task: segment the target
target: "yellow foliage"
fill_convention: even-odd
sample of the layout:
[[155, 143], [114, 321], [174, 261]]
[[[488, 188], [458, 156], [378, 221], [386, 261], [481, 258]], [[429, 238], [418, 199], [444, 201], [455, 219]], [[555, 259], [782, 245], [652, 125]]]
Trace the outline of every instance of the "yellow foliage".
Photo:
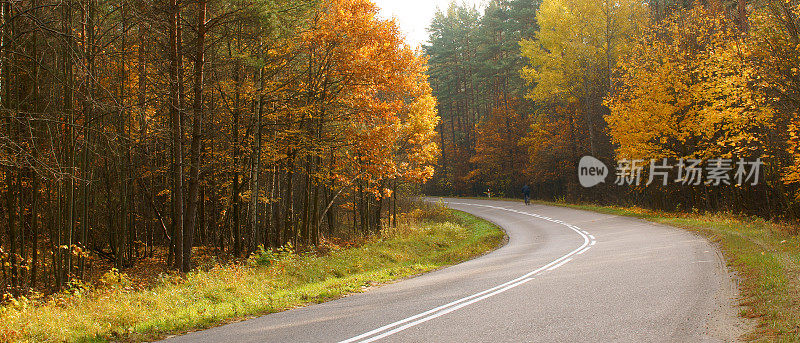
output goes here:
[[635, 45], [620, 67], [620, 76], [615, 79], [619, 87], [605, 101], [611, 112], [606, 118], [612, 141], [618, 145], [617, 154], [619, 158], [650, 159], [668, 158], [765, 157], [766, 148], [763, 136], [772, 128], [774, 111], [769, 101], [759, 89], [762, 85], [755, 71], [747, 62], [748, 42], [738, 36], [734, 28], [722, 17], [698, 7], [687, 12], [678, 14], [650, 28]]
[[524, 40], [520, 43], [523, 56], [530, 60], [530, 65], [522, 69], [522, 75], [533, 87], [527, 96], [532, 100], [545, 101], [556, 99], [571, 102], [591, 91], [586, 85], [595, 83], [608, 84], [609, 73], [622, 55], [628, 50], [630, 39], [646, 24], [647, 6], [640, 1], [630, 0], [613, 1], [569, 0], [545, 0], [541, 5], [536, 18], [540, 28], [533, 40]]

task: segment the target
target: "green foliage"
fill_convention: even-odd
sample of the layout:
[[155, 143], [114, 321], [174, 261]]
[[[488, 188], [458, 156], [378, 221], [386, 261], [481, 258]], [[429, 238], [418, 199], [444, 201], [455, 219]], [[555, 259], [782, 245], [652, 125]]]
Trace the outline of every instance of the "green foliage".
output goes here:
[[[504, 0], [490, 2], [482, 14], [473, 7], [452, 4], [446, 11], [438, 12], [429, 26], [430, 42], [424, 49], [429, 58], [429, 73], [435, 96], [438, 100], [438, 110], [443, 122], [438, 128], [443, 151], [436, 176], [428, 185], [428, 192], [439, 193], [452, 192], [460, 194], [470, 194], [486, 187], [499, 187], [488, 178], [480, 176], [486, 171], [483, 165], [476, 165], [475, 159], [481, 138], [477, 129], [499, 111], [509, 111], [521, 116], [527, 116], [532, 104], [523, 100], [525, 83], [518, 72], [525, 62], [519, 51], [519, 40], [533, 36], [538, 26], [534, 18], [541, 0]], [[524, 182], [518, 172], [513, 179], [499, 186], [506, 192], [514, 192]], [[519, 123], [519, 118], [513, 118], [515, 123]]]
[[289, 260], [296, 257], [297, 255], [294, 248], [290, 242], [276, 250], [269, 248], [265, 249], [263, 245], [259, 246], [255, 252], [248, 258], [248, 264], [252, 266], [269, 266], [276, 263]]

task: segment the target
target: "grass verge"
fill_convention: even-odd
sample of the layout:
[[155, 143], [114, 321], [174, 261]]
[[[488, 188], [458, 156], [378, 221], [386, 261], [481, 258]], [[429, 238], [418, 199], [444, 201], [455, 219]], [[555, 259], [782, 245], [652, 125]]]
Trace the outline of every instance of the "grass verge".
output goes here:
[[206, 328], [241, 318], [276, 312], [308, 304], [326, 301], [373, 286], [461, 262], [492, 250], [502, 244], [505, 235], [497, 226], [468, 214], [433, 206], [410, 213], [401, 227], [384, 232], [380, 238], [371, 239], [359, 246], [350, 248], [331, 247], [326, 254], [296, 254], [289, 248], [255, 254], [244, 264], [218, 266], [192, 272], [183, 277], [166, 276], [153, 287], [145, 289], [132, 289], [124, 274], [113, 272], [107, 274], [98, 285], [78, 287], [45, 300], [14, 299], [10, 304], [0, 308], [0, 341], [53, 341], [57, 342], [138, 341], [158, 339], [168, 334]]
[[740, 315], [747, 318], [755, 318], [759, 322], [756, 330], [742, 338], [751, 341], [776, 342], [800, 342], [800, 237], [788, 233], [792, 231], [785, 225], [753, 217], [745, 217], [727, 213], [679, 213], [655, 211], [634, 207], [623, 207], [545, 202], [536, 202], [540, 204], [559, 206], [623, 216], [634, 217], [691, 230], [702, 234], [714, 242], [718, 243], [728, 263], [740, 277], [741, 303], [744, 307]]

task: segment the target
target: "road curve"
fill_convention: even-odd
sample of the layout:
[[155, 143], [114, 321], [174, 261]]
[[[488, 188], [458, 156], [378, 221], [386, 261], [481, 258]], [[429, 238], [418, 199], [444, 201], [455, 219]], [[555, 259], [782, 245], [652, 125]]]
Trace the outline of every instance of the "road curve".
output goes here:
[[496, 223], [507, 232], [510, 241], [500, 249], [476, 259], [414, 278], [325, 303], [296, 309], [170, 338], [166, 342], [462, 342], [731, 342], [748, 329], [747, 325], [738, 319], [735, 304], [736, 286], [727, 271], [718, 251], [703, 238], [689, 232], [636, 219], [558, 207], [538, 205], [526, 206], [520, 202], [457, 199], [442, 199], [452, 208], [468, 212]]

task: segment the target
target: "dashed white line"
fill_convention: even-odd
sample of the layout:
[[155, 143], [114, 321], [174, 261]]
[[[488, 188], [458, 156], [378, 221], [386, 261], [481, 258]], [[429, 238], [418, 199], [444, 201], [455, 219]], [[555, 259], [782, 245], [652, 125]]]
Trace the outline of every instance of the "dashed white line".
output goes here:
[[543, 271], [551, 271], [571, 261], [573, 256], [581, 254], [590, 248], [596, 242], [593, 236], [577, 227], [564, 222], [540, 215], [496, 206], [452, 202], [451, 204], [484, 207], [502, 210], [526, 215], [563, 225], [579, 234], [585, 240], [581, 246], [565, 255], [539, 268], [517, 278], [478, 293], [459, 299], [449, 303], [418, 314], [389, 324], [340, 342], [341, 343], [362, 342], [372, 342], [449, 313], [479, 301], [504, 292], [532, 280], [533, 276]]

